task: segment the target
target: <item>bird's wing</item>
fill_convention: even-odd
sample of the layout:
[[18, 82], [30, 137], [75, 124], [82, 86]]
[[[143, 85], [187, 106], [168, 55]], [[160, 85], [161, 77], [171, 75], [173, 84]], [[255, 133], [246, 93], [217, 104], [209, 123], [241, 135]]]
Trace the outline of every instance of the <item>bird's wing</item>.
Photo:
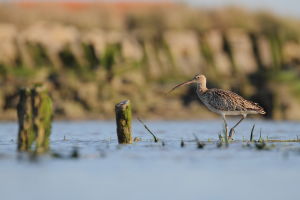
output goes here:
[[207, 91], [207, 93], [208, 103], [215, 108], [219, 110], [228, 111], [247, 111], [251, 110], [259, 112], [262, 112], [263, 110], [258, 104], [244, 99], [244, 98], [233, 92], [225, 90], [219, 89], [211, 89]]

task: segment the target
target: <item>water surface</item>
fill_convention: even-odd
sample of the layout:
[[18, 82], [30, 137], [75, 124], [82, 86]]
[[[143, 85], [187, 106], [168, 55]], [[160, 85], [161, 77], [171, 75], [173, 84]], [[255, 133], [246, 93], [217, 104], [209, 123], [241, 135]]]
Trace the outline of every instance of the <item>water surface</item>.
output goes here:
[[[221, 121], [173, 121], [145, 122], [149, 127], [165, 144], [154, 143], [152, 138], [138, 121], [133, 123], [134, 137], [140, 137], [143, 141], [125, 146], [117, 145], [114, 121], [55, 122], [53, 126], [53, 132], [51, 136], [51, 148], [53, 152], [60, 154], [64, 158], [55, 158], [48, 156], [36, 159], [29, 159], [16, 153], [17, 123], [0, 123], [0, 189], [1, 199], [7, 200], [12, 199], [44, 200], [61, 199], [139, 199], [151, 200], [156, 199], [267, 199], [298, 199], [298, 192], [300, 176], [300, 143], [278, 143], [274, 149], [260, 151], [253, 147], [245, 147], [245, 143], [241, 142], [233, 143], [227, 148], [217, 148], [215, 142], [206, 142], [209, 140], [216, 141], [221, 130]], [[282, 122], [246, 120], [236, 130], [236, 140], [248, 139], [252, 125], [256, 123], [255, 138], [258, 139], [260, 130], [263, 138], [276, 139], [294, 139], [300, 136], [300, 124], [296, 122]], [[197, 149], [193, 134], [206, 143], [205, 149]], [[75, 159], [68, 158], [75, 146], [79, 149], [80, 159]], [[182, 138], [185, 142], [185, 148], [180, 148], [180, 142]]]

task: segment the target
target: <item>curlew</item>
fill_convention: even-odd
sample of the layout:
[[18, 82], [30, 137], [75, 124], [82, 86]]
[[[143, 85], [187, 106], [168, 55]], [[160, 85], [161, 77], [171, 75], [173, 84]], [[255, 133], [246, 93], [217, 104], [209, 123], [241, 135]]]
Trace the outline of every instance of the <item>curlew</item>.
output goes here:
[[208, 89], [206, 86], [206, 78], [204, 75], [198, 74], [191, 80], [177, 85], [169, 91], [171, 92], [177, 88], [181, 86], [190, 84], [197, 83], [197, 89], [196, 91], [198, 96], [203, 103], [209, 110], [222, 116], [224, 123], [226, 131], [227, 133], [228, 128], [226, 119], [226, 115], [241, 115], [242, 117], [230, 130], [229, 134], [229, 138], [233, 138], [232, 137], [234, 133], [234, 129], [246, 118], [248, 114], [264, 114], [266, 113], [263, 108], [256, 103], [247, 100], [235, 93], [227, 90], [219, 89]]

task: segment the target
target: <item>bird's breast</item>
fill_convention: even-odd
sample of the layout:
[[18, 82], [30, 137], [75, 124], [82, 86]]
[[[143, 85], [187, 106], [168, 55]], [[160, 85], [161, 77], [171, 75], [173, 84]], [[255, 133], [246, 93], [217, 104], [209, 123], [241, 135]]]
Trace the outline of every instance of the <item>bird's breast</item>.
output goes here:
[[206, 92], [197, 91], [197, 94], [202, 103], [206, 106], [209, 110], [218, 114], [223, 114], [220, 112], [221, 111], [217, 109], [212, 106], [211, 105], [209, 102], [210, 100], [209, 96], [204, 93]]

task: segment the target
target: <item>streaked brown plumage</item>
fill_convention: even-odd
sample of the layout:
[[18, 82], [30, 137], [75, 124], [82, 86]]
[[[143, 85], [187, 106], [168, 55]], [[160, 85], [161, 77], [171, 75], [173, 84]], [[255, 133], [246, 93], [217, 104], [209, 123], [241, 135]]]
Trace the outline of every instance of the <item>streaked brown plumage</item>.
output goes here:
[[258, 105], [258, 104], [251, 101], [246, 100], [242, 97], [235, 93], [230, 91], [219, 89], [209, 89], [204, 92], [200, 93], [199, 98], [200, 98], [202, 102], [206, 102], [215, 109], [221, 111], [219, 112], [226, 111], [234, 111], [243, 113], [243, 112], [247, 113], [248, 112], [256, 112], [261, 114], [265, 114], [265, 112], [262, 107]]
[[182, 83], [174, 87], [170, 92], [179, 87], [185, 85], [193, 83], [197, 83], [197, 92], [198, 96], [208, 109], [222, 116], [224, 120], [226, 131], [227, 129], [226, 115], [241, 115], [242, 117], [240, 121], [236, 125], [231, 128], [230, 132], [229, 137], [232, 137], [235, 127], [244, 119], [245, 119], [248, 114], [265, 114], [264, 109], [256, 103], [247, 100], [235, 93], [227, 90], [217, 89], [207, 89], [206, 84], [206, 77], [200, 74], [195, 76], [192, 80]]

